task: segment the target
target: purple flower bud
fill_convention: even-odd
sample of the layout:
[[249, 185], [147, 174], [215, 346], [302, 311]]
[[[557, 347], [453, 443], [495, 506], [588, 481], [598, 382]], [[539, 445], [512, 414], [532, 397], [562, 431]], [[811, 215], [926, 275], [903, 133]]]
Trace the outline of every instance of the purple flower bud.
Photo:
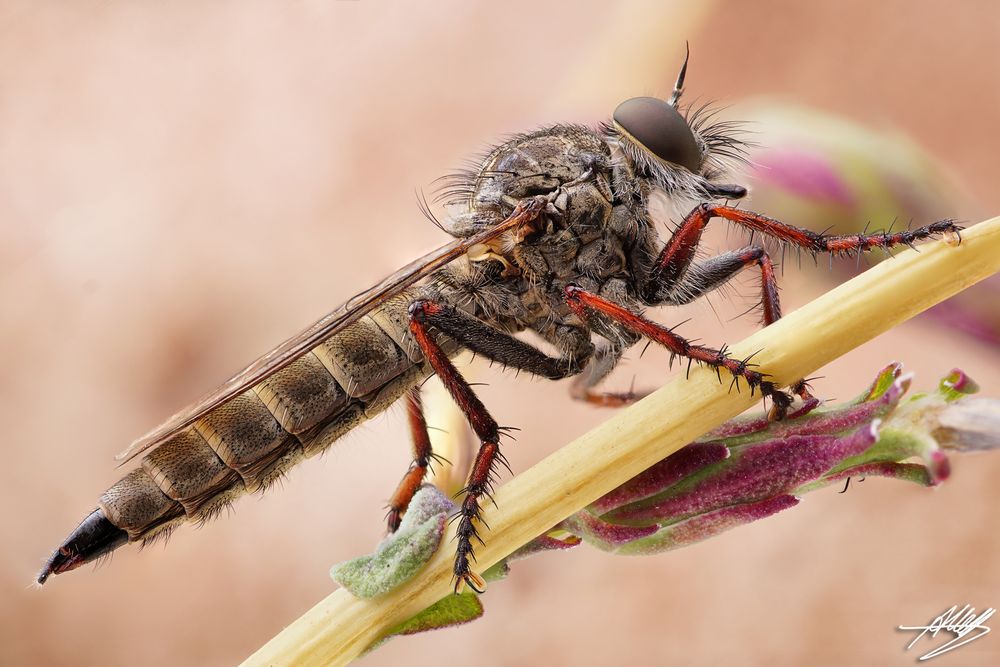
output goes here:
[[[950, 476], [950, 462], [940, 446], [969, 450], [1000, 447], [1000, 401], [985, 403], [974, 410], [962, 409], [972, 403], [967, 395], [978, 388], [966, 374], [956, 369], [943, 379], [937, 392], [919, 394], [903, 403], [912, 377], [902, 374], [902, 364], [894, 363], [882, 369], [870, 386], [848, 405], [814, 410], [815, 404], [805, 404], [783, 422], [769, 422], [764, 414], [735, 419], [667, 458], [592, 504], [561, 525], [599, 548], [621, 554], [646, 553], [672, 549], [762, 517], [796, 503], [794, 497], [853, 476], [883, 476], [931, 487]], [[907, 461], [919, 457], [922, 463]]]
[[922, 464], [889, 462], [876, 462], [852, 467], [825, 478], [825, 482], [832, 483], [839, 482], [851, 477], [879, 476], [914, 482], [923, 486], [933, 486], [939, 481], [933, 478], [928, 467]]
[[707, 475], [690, 484], [682, 485], [660, 497], [632, 504], [607, 513], [604, 518], [612, 522], [623, 522], [633, 525], [652, 522], [665, 523], [689, 516], [712, 511], [730, 505], [758, 502], [779, 495], [787, 494], [808, 483], [815, 481], [844, 459], [862, 453], [876, 442], [877, 420], [844, 437], [825, 435], [793, 435], [742, 447], [733, 452], [731, 459], [719, 464]]
[[754, 176], [759, 187], [768, 187], [789, 192], [801, 198], [838, 205], [853, 211], [856, 204], [855, 196], [843, 180], [835, 167], [829, 161], [826, 156], [816, 152], [793, 148], [776, 149], [758, 153], [756, 158]]
[[723, 460], [729, 457], [729, 449], [720, 443], [694, 443], [681, 449], [593, 503], [589, 509], [596, 514], [603, 514], [624, 505], [655, 495], [684, 478], [689, 476], [709, 465]]
[[977, 393], [980, 390], [978, 384], [973, 380], [963, 371], [956, 368], [951, 371], [948, 376], [942, 379], [939, 386], [939, 391], [945, 396], [946, 400], [952, 401], [957, 400], [963, 396]]

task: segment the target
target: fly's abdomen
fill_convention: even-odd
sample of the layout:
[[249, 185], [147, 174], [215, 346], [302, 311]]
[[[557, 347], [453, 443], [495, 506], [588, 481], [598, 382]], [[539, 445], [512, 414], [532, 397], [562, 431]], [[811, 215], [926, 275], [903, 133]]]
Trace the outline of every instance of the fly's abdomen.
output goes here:
[[206, 520], [243, 493], [262, 490], [302, 458], [316, 455], [360, 423], [385, 409], [430, 372], [408, 331], [406, 308], [412, 297], [403, 294], [350, 325], [255, 386], [205, 414], [199, 420], [149, 451], [135, 468], [102, 495], [98, 509], [87, 518], [52, 557], [39, 579], [70, 569], [110, 551], [126, 541], [148, 540], [187, 520]]
[[309, 352], [253, 388], [254, 393], [284, 431], [296, 435], [305, 433], [323, 422], [347, 404], [349, 396], [320, 360], [313, 352]]

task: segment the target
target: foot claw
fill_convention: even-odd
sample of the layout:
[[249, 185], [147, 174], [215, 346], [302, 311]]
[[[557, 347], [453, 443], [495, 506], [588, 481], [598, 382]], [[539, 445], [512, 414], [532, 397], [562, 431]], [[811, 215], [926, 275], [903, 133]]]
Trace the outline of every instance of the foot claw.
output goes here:
[[390, 534], [397, 531], [401, 523], [402, 513], [400, 510], [390, 509], [386, 516], [387, 528]]
[[487, 584], [485, 580], [479, 575], [473, 572], [469, 571], [457, 578], [455, 589], [456, 594], [461, 593], [466, 585], [478, 594], [482, 594], [486, 592]]
[[792, 405], [793, 397], [785, 392], [773, 388], [769, 393], [764, 394], [769, 395], [772, 401], [772, 405], [768, 414], [768, 421], [774, 422], [784, 420], [788, 413], [788, 408]]

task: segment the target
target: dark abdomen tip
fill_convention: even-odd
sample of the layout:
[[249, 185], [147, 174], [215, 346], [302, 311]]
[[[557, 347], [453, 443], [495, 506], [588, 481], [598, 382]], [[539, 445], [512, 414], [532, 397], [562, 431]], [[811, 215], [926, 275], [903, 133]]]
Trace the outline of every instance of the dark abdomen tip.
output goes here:
[[65, 541], [52, 555], [38, 576], [37, 582], [43, 585], [51, 574], [60, 574], [71, 570], [111, 552], [128, 541], [127, 533], [110, 522], [101, 509], [97, 509], [84, 519]]

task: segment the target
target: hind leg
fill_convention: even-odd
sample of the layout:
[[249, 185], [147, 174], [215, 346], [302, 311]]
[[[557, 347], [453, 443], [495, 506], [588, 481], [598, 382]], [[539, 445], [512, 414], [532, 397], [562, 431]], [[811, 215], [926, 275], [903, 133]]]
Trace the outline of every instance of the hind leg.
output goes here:
[[425, 479], [432, 461], [443, 461], [433, 452], [423, 409], [419, 386], [409, 391], [406, 397], [407, 411], [413, 449], [413, 459], [407, 471], [402, 478], [389, 502], [387, 517], [388, 532], [395, 532], [399, 527], [401, 519], [414, 495]]
[[453, 399], [462, 411], [481, 443], [464, 489], [465, 495], [457, 514], [457, 544], [454, 570], [456, 592], [463, 583], [482, 593], [485, 583], [472, 569], [475, 541], [482, 543], [479, 530], [482, 500], [490, 498], [497, 465], [507, 466], [498, 442], [502, 429], [437, 342], [435, 332], [443, 333], [462, 346], [501, 364], [551, 379], [559, 379], [579, 373], [580, 366], [588, 361], [594, 349], [585, 330], [579, 330], [575, 336], [566, 331], [566, 354], [562, 357], [552, 357], [532, 346], [442, 303], [429, 300], [419, 300], [410, 305], [410, 330], [421, 350]]

